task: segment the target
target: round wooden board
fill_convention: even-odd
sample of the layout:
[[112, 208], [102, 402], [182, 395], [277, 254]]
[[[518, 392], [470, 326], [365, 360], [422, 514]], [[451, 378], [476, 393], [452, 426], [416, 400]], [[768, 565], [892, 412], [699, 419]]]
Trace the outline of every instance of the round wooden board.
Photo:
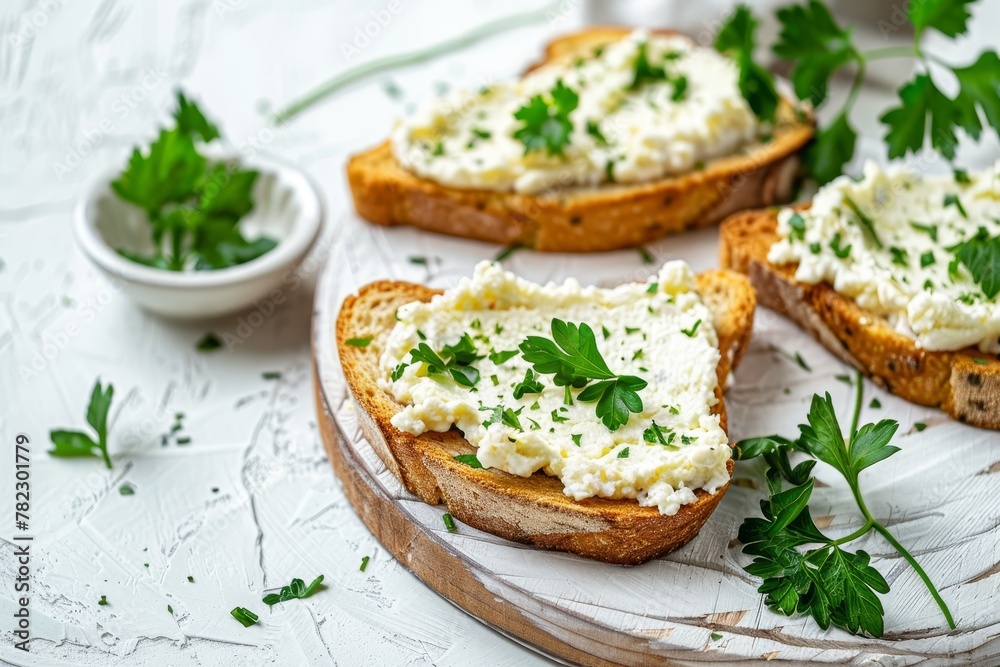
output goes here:
[[[759, 514], [758, 501], [765, 495], [760, 470], [751, 464], [738, 464], [731, 489], [697, 538], [677, 552], [636, 567], [619, 567], [509, 542], [460, 524], [457, 533], [447, 533], [442, 520], [443, 507], [426, 505], [407, 492], [361, 435], [353, 401], [348, 394], [333, 341], [333, 326], [342, 299], [362, 285], [381, 278], [408, 280], [446, 289], [498, 250], [494, 246], [400, 229], [385, 229], [346, 215], [317, 292], [312, 334], [318, 420], [326, 448], [351, 504], [383, 545], [429, 586], [475, 617], [529, 646], [559, 660], [587, 665], [740, 665], [755, 661], [898, 665], [1000, 664], [1000, 433], [976, 429], [951, 421], [941, 412], [909, 404], [868, 384], [865, 403], [877, 397], [882, 408], [866, 407], [862, 420], [895, 419], [901, 423], [895, 443], [903, 450], [864, 474], [862, 482], [869, 507], [918, 558], [950, 605], [959, 627], [952, 632], [913, 570], [879, 536], [869, 536], [853, 545], [868, 551], [893, 590], [884, 597], [886, 636], [879, 640], [819, 629], [811, 619], [789, 618], [768, 612], [755, 588], [760, 584], [742, 570], [749, 561], [734, 538], [744, 517]], [[831, 391], [843, 420], [848, 413], [853, 389], [836, 377], [851, 371], [782, 317], [762, 309], [757, 315], [752, 346], [726, 393], [732, 439], [770, 433], [795, 434], [814, 392]], [[649, 247], [658, 262], [647, 266], [635, 251], [576, 257], [519, 251], [505, 261], [506, 268], [535, 281], [577, 279], [602, 286], [643, 279], [664, 260], [683, 257], [699, 270], [716, 266], [716, 230], [709, 229], [661, 241]], [[837, 537], [862, 525], [849, 492], [836, 474], [820, 465], [811, 505], [818, 526]], [[799, 352], [810, 370], [788, 359]], [[921, 433], [914, 424], [928, 424]]]

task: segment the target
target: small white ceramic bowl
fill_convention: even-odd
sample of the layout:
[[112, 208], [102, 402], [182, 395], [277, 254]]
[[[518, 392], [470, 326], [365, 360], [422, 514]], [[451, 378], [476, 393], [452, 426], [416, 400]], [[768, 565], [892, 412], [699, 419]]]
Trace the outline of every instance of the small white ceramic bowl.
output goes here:
[[120, 168], [108, 172], [85, 191], [74, 212], [74, 235], [85, 255], [111, 280], [119, 284], [124, 292], [141, 307], [163, 316], [182, 319], [208, 318], [242, 310], [281, 285], [282, 279], [302, 261], [320, 233], [324, 216], [321, 196], [312, 181], [304, 172], [273, 159], [257, 155], [240, 163], [261, 172], [254, 186], [254, 209], [239, 222], [241, 230], [250, 240], [265, 234], [278, 241], [277, 247], [257, 258], [237, 266], [217, 270], [177, 272], [149, 267], [124, 258], [115, 250], [122, 248], [136, 252], [150, 252], [152, 244], [148, 219], [144, 211], [120, 199], [111, 189], [110, 182], [118, 176]]

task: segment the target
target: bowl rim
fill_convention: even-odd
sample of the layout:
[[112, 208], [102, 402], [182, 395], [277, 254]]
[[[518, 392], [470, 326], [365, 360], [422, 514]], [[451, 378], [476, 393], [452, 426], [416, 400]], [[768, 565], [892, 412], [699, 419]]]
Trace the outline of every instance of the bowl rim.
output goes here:
[[296, 216], [291, 232], [270, 251], [248, 262], [228, 268], [202, 271], [173, 271], [145, 266], [122, 257], [107, 243], [97, 228], [94, 213], [97, 198], [111, 192], [110, 183], [121, 172], [120, 168], [107, 170], [87, 184], [74, 209], [72, 226], [77, 243], [88, 258], [100, 268], [124, 281], [149, 286], [190, 290], [235, 285], [284, 268], [301, 258], [315, 242], [322, 228], [325, 217], [325, 208], [322, 196], [315, 182], [305, 171], [270, 155], [259, 153], [249, 157], [228, 153], [212, 157], [218, 159], [236, 159], [261, 171], [272, 173], [291, 183], [296, 196], [304, 207], [302, 213]]

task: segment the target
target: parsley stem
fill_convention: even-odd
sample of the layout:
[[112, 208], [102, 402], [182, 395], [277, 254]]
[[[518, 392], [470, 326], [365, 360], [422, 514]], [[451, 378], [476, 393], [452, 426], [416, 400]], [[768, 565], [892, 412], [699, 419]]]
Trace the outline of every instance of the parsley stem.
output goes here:
[[860, 53], [861, 58], [867, 61], [889, 58], [904, 57], [912, 57], [920, 55], [918, 49], [913, 46], [902, 46], [898, 47], [891, 47], [869, 50]]
[[856, 540], [868, 533], [874, 527], [874, 521], [868, 520], [863, 526], [854, 532], [848, 535], [833, 541], [826, 546], [839, 546]]
[[859, 95], [864, 82], [867, 67], [865, 59], [860, 59], [858, 63], [856, 74], [849, 93], [841, 112], [846, 116], [853, 107]]
[[853, 442], [857, 433], [863, 399], [863, 384], [864, 378], [861, 371], [857, 371], [855, 380], [856, 390], [855, 402], [850, 432], [849, 444]]
[[911, 554], [902, 546], [886, 528], [876, 521], [872, 527], [883, 536], [904, 558], [916, 572], [930, 592], [944, 615], [951, 629], [955, 629], [956, 625], [948, 607], [926, 573]]
[[874, 519], [867, 507], [861, 495], [858, 483], [848, 481], [859, 509], [866, 519], [866, 524], [883, 536], [910, 565], [922, 580], [943, 613], [951, 629], [955, 629], [955, 623], [948, 607], [926, 573], [911, 554], [900, 544], [887, 528]]
[[548, 18], [549, 12], [557, 11], [557, 3], [553, 3], [536, 10], [505, 17], [478, 27], [470, 31], [426, 48], [372, 60], [340, 73], [274, 115], [273, 120], [276, 125], [282, 125], [305, 110], [350, 84], [371, 75], [405, 66], [417, 64], [472, 44], [483, 39], [506, 31], [540, 22]]

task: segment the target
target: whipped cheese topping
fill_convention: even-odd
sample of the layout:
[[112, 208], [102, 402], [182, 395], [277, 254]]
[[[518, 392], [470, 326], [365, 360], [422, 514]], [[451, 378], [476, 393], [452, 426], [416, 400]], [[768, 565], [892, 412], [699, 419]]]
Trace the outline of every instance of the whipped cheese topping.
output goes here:
[[[495, 467], [523, 477], [540, 470], [563, 481], [566, 494], [578, 500], [594, 496], [638, 499], [640, 505], [657, 507], [662, 514], [675, 514], [681, 505], [695, 501], [696, 488], [714, 493], [729, 480], [726, 464], [732, 454], [718, 416], [712, 414], [720, 355], [710, 313], [695, 290], [694, 274], [684, 262], [669, 262], [647, 283], [632, 283], [609, 289], [582, 286], [574, 280], [542, 286], [520, 278], [489, 262], [478, 264], [473, 277], [426, 303], [416, 302], [401, 307], [381, 358], [382, 385], [404, 408], [391, 419], [396, 428], [417, 435], [427, 431], [448, 431], [454, 424], [475, 447], [483, 467]], [[565, 387], [555, 386], [552, 375], [535, 375], [542, 391], [514, 398], [514, 389], [530, 367], [517, 349], [527, 336], [551, 337], [552, 318], [593, 327], [598, 349], [613, 374], [639, 376], [649, 384], [638, 392], [643, 406], [641, 413], [630, 414], [627, 424], [612, 432], [597, 416], [596, 403], [577, 400], [581, 390], [572, 388], [568, 405]], [[409, 352], [424, 342], [437, 353], [469, 333], [481, 358], [473, 363], [480, 377], [473, 389], [443, 375], [428, 375], [426, 362], [412, 363]], [[655, 422], [667, 444], [647, 442], [644, 434]], [[496, 419], [496, 406], [509, 409], [516, 418]]]
[[[768, 260], [777, 265], [797, 263], [795, 279], [810, 284], [826, 282], [870, 312], [883, 317], [900, 332], [915, 339], [919, 346], [929, 350], [954, 350], [977, 345], [983, 352], [1000, 353], [1000, 305], [996, 295], [989, 299], [969, 268], [957, 259], [957, 245], [976, 237], [993, 238], [1000, 234], [1000, 162], [984, 172], [941, 176], [922, 176], [899, 165], [885, 170], [869, 161], [859, 182], [843, 175], [820, 189], [807, 211], [782, 210], [777, 218], [780, 240], [771, 247]], [[864, 219], [852, 210], [852, 203], [871, 221], [875, 236], [866, 230]]]
[[[608, 182], [637, 183], [695, 169], [703, 161], [737, 152], [757, 137], [757, 120], [738, 90], [738, 70], [727, 58], [710, 49], [700, 48], [684, 37], [653, 35], [639, 29], [586, 58], [543, 66], [520, 80], [495, 84], [478, 91], [458, 91], [427, 103], [396, 126], [391, 139], [397, 161], [420, 176], [453, 187], [537, 193], [547, 189], [573, 185], [597, 185]], [[544, 149], [525, 151], [525, 145], [513, 135], [524, 125], [514, 114], [536, 95], [548, 96], [559, 81], [578, 95], [578, 106], [568, 115], [573, 127], [563, 155], [551, 155]], [[653, 69], [662, 68], [666, 77], [636, 77], [637, 66], [643, 71], [641, 56]]]

